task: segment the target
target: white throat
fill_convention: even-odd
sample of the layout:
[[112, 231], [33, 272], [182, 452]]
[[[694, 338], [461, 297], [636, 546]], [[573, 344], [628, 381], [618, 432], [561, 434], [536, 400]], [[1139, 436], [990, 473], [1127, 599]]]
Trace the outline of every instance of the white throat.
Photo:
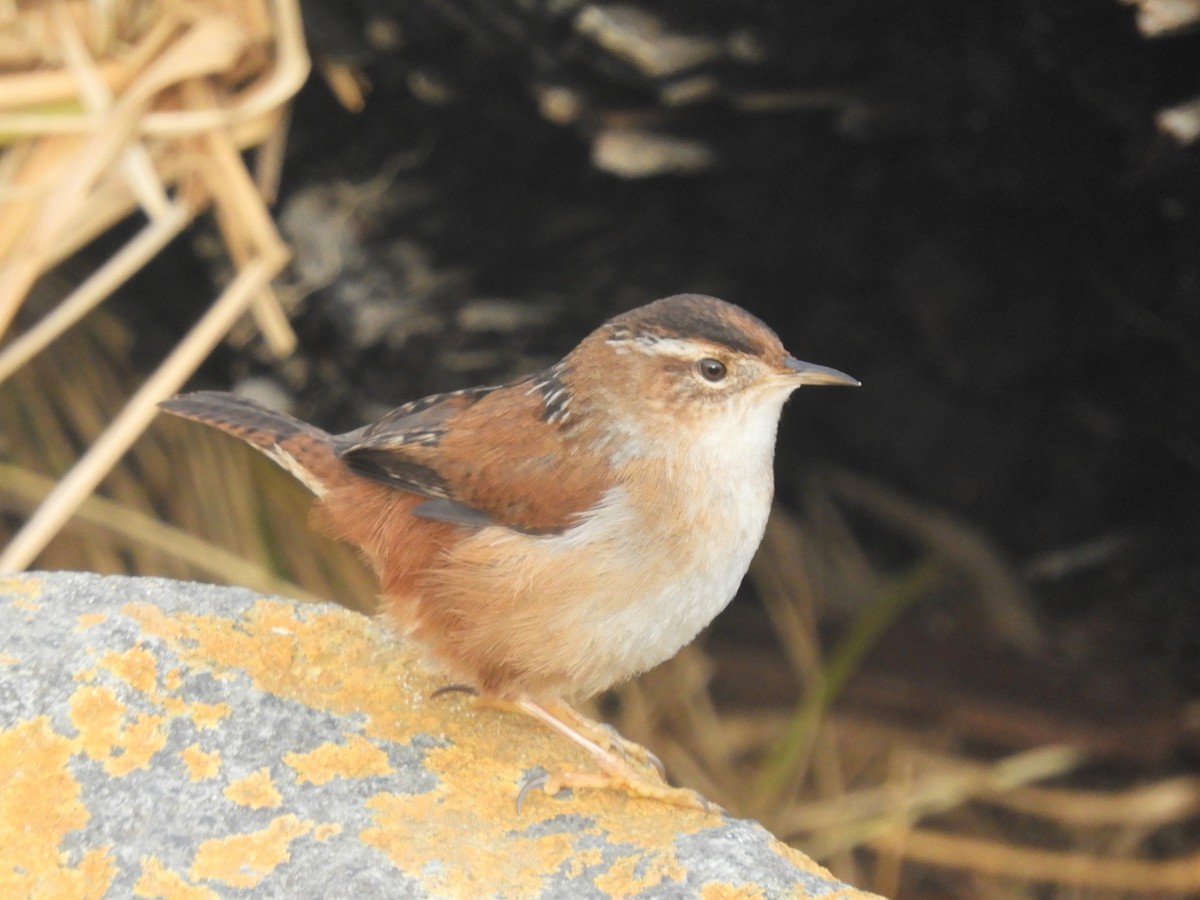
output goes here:
[[732, 600], [762, 538], [773, 495], [773, 458], [778, 419], [786, 394], [781, 391], [776, 403], [770, 398], [747, 398], [738, 415], [724, 409], [724, 427], [698, 429], [693, 441], [678, 444], [680, 451], [665, 463], [668, 479], [656, 496], [632, 498], [626, 488], [614, 488], [589, 520], [562, 537], [569, 542], [607, 541], [628, 564], [621, 573], [613, 572], [594, 596], [584, 599], [597, 614], [574, 616], [576, 622], [588, 622], [595, 632], [585, 637], [598, 675], [595, 686], [586, 685], [586, 672], [581, 672], [581, 694], [609, 686], [599, 682], [619, 670], [626, 678], [659, 664], [688, 643]]

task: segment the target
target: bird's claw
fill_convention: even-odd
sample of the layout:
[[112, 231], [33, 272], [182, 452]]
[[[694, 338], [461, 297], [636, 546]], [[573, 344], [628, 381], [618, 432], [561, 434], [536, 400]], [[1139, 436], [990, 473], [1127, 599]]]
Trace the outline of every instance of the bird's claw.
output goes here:
[[430, 699], [435, 699], [451, 693], [463, 693], [478, 697], [480, 694], [479, 690], [472, 685], [464, 683], [451, 683], [440, 687], [434, 690], [430, 694]]
[[545, 788], [550, 781], [550, 777], [545, 771], [528, 776], [523, 782], [516, 797], [515, 805], [517, 815], [521, 814], [523, 803], [526, 796], [530, 790], [537, 788]]

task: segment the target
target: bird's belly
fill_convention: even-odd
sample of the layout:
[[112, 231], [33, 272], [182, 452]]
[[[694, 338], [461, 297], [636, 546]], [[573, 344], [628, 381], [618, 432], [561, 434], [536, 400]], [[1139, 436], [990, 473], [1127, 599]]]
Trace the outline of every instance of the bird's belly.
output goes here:
[[760, 542], [770, 507], [771, 484], [740, 483], [719, 496], [705, 498], [705, 503], [667, 503], [668, 517], [658, 508], [655, 527], [622, 528], [618, 521], [607, 536], [603, 521], [596, 522], [596, 540], [608, 543], [607, 558], [621, 561], [596, 574], [574, 599], [558, 631], [574, 662], [570, 680], [575, 694], [588, 696], [667, 660], [698, 635], [732, 600]]
[[668, 659], [698, 634], [731, 600], [762, 537], [770, 504], [771, 482], [734, 480], [728, 491], [703, 496], [684, 491], [647, 499], [653, 510], [640, 509], [617, 487], [579, 524], [558, 536], [532, 536], [497, 527], [485, 528], [456, 545], [426, 584], [429, 609], [449, 614], [445, 624], [424, 630], [427, 638], [447, 661], [487, 690], [503, 694], [527, 693], [582, 698], [596, 693]]
[[588, 601], [596, 606], [598, 615], [591, 617], [566, 641], [577, 645], [575, 671], [570, 678], [574, 692], [582, 696], [589, 696], [669, 659], [688, 643], [726, 607], [738, 589], [749, 559], [740, 555], [726, 560], [727, 565], [696, 565], [676, 569], [670, 576], [659, 579], [638, 579], [623, 585], [615, 584]]

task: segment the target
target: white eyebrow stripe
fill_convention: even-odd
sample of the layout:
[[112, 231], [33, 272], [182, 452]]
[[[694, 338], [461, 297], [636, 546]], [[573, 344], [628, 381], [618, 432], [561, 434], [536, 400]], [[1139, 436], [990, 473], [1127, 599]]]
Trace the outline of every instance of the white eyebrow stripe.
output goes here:
[[718, 352], [708, 344], [691, 340], [672, 338], [642, 337], [636, 339], [629, 345], [641, 352], [661, 356], [668, 356], [681, 359], [692, 359], [704, 353], [713, 353]]

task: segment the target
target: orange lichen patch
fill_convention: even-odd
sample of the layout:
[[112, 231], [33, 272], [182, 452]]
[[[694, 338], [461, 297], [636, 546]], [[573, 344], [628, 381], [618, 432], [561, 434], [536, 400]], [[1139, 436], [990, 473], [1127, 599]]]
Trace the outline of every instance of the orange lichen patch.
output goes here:
[[575, 878], [580, 876], [587, 868], [601, 864], [604, 856], [598, 848], [589, 848], [581, 851], [577, 851], [571, 859], [565, 871], [567, 878]]
[[29, 598], [40, 596], [43, 592], [43, 579], [36, 577], [24, 575], [12, 575], [8, 576], [0, 576], [0, 594], [11, 596]]
[[700, 900], [762, 900], [766, 896], [762, 888], [758, 885], [746, 884], [736, 886], [723, 883], [714, 883], [710, 882], [702, 886], [699, 893]]
[[[610, 803], [615, 814], [601, 820], [596, 830], [604, 834], [610, 842], [652, 849], [662, 848], [663, 805], [655, 801], [633, 799], [618, 791], [588, 791], [585, 795], [596, 798], [591, 805], [598, 805], [602, 797], [606, 808]], [[722, 822], [716, 813], [704, 813], [694, 810], [681, 810], [668, 807], [671, 811], [671, 831], [674, 836], [698, 834]], [[670, 871], [663, 869], [663, 877], [683, 877], [683, 869]], [[563, 801], [545, 796], [545, 802], [561, 804]], [[586, 792], [576, 791], [575, 798]]]
[[[476, 879], [494, 877], [514, 886], [515, 896], [540, 891], [540, 873], [581, 870], [576, 836], [559, 833], [524, 837], [520, 832], [522, 825], [567, 812], [585, 812], [593, 821], [584, 833], [601, 837], [611, 845], [625, 845], [631, 849], [595, 880], [598, 887], [622, 897], [656, 885], [677, 886], [683, 882], [687, 871], [673, 853], [673, 840], [677, 835], [701, 832], [720, 820], [698, 812], [671, 810], [665, 813], [662, 804], [634, 799], [615, 791], [578, 791], [568, 799], [555, 799], [535, 790], [526, 797], [522, 814], [518, 817], [513, 806], [520, 775], [510, 782], [498, 777], [508, 766], [463, 766], [464, 744], [479, 744], [482, 735], [500, 732], [503, 743], [520, 744], [522, 731], [528, 729], [534, 758], [544, 765], [562, 764], [563, 749], [554, 736], [533, 723], [501, 713], [487, 713], [506, 718], [512, 727], [489, 728], [476, 721], [465, 728], [461, 720], [452, 720], [447, 729], [456, 746], [432, 748], [426, 752], [425, 766], [441, 778], [438, 788], [420, 795], [380, 795], [368, 801], [376, 827], [363, 830], [359, 838], [387, 854], [402, 871], [423, 873], [425, 887], [431, 894], [471, 896], [487, 893], [487, 886]], [[473, 836], [469, 847], [449, 862], [445, 852], [468, 828]], [[511, 761], [512, 751], [466, 751], [467, 756]], [[510, 871], [517, 861], [525, 861], [527, 868]]]
[[[148, 765], [153, 756], [165, 746], [170, 719], [188, 716], [199, 729], [211, 729], [232, 712], [229, 704], [188, 701], [174, 694], [184, 681], [178, 668], [164, 677], [164, 688], [159, 688], [159, 664], [152, 652], [143, 646], [135, 646], [123, 651], [106, 651], [100, 657], [98, 666], [76, 674], [75, 680], [85, 682], [72, 696], [70, 703], [70, 719], [78, 730], [83, 750], [92, 759], [104, 760], [105, 768], [109, 775], [120, 776]], [[140, 713], [130, 720], [128, 707], [110, 686], [85, 683], [105, 678], [105, 673], [115, 677], [157, 706], [162, 714]]]
[[163, 677], [163, 684], [165, 689], [169, 691], [176, 691], [182, 686], [184, 673], [182, 669], [178, 667], [174, 667], [166, 672]]
[[69, 717], [78, 733], [81, 747], [89, 758], [99, 760], [109, 756], [117, 742], [126, 708], [112, 689], [105, 686], [88, 685], [78, 688], [70, 698]]
[[[5, 898], [21, 896], [39, 898], [50, 898], [69, 897], [81, 900], [102, 900], [117, 873], [108, 848], [97, 848], [84, 853], [78, 866], [73, 868], [61, 867], [49, 871], [36, 879], [36, 887], [28, 893], [4, 893]], [[7, 886], [5, 875], [0, 873], [0, 890], [5, 890]]]
[[[57, 845], [67, 832], [83, 827], [90, 816], [78, 799], [81, 788], [66, 768], [73, 749], [71, 740], [53, 731], [48, 716], [40, 716], [0, 732], [0, 827], [4, 830], [0, 846], [12, 854], [12, 859], [28, 861], [24, 865], [57, 862]], [[24, 824], [32, 821], [31, 813], [36, 813], [49, 828], [25, 828]]]
[[17, 665], [21, 660], [15, 655], [5, 652], [0, 652], [0, 665]]
[[[700, 832], [720, 822], [716, 814], [671, 810], [665, 814], [661, 804], [610, 791], [578, 791], [570, 799], [556, 800], [536, 791], [527, 796], [521, 820], [515, 820], [514, 802], [523, 774], [538, 765], [548, 770], [590, 770], [594, 763], [571, 744], [525, 717], [482, 707], [472, 698], [421, 699], [446, 682], [424, 663], [421, 653], [409, 642], [390, 640], [370, 619], [339, 609], [299, 608], [287, 602], [261, 600], [240, 616], [227, 617], [165, 612], [150, 604], [127, 604], [121, 611], [138, 622], [146, 634], [164, 638], [187, 667], [216, 673], [244, 673], [261, 690], [326, 712], [364, 716], [363, 735], [304, 754], [289, 754], [285, 758], [302, 779], [318, 782], [334, 774], [370, 774], [383, 771], [380, 742], [409, 743], [415, 733], [446, 737], [452, 746], [431, 747], [423, 753], [423, 765], [439, 782], [435, 790], [412, 796], [385, 793], [370, 800], [375, 824], [359, 837], [387, 854], [406, 872], [433, 872], [430, 893], [468, 896], [491, 889], [470, 879], [486, 877], [512, 886], [513, 895], [533, 892], [541, 882], [536, 872], [560, 871], [576, 854], [573, 838], [563, 834], [523, 838], [521, 824], [569, 812], [585, 812], [595, 823], [590, 832], [635, 848], [650, 882], [674, 883], [682, 877], [680, 866], [663, 844], [678, 834]], [[474, 834], [470, 850], [447, 862], [447, 846], [460, 846], [465, 829]], [[464, 760], [489, 760], [489, 765], [464, 765]], [[380, 769], [362, 768], [363, 761], [373, 761]]]
[[220, 757], [217, 753], [204, 751], [198, 744], [194, 743], [180, 752], [180, 756], [188, 770], [190, 779], [194, 782], [215, 777], [219, 773], [220, 765]]
[[99, 661], [100, 666], [109, 671], [136, 690], [152, 697], [157, 694], [157, 682], [158, 664], [154, 655], [144, 647], [134, 646], [123, 652], [111, 651], [104, 653]]
[[29, 612], [38, 612], [43, 608], [43, 604], [27, 597], [17, 597], [11, 602], [14, 608]]
[[140, 713], [125, 727], [124, 722], [127, 707], [119, 700], [111, 689], [105, 686], [85, 685], [76, 690], [70, 700], [69, 717], [78, 732], [79, 745], [89, 758], [103, 761], [106, 772], [113, 776], [122, 776], [132, 771], [146, 767], [153, 756], [166, 744], [165, 717]]
[[[102, 900], [117, 873], [117, 868], [110, 856], [110, 847], [90, 849], [85, 852], [76, 870], [78, 878], [71, 877], [72, 883], [78, 882], [77, 893], [72, 892], [76, 896], [90, 900]], [[65, 894], [53, 893], [46, 896], [66, 896]]]
[[189, 872], [191, 881], [214, 880], [237, 888], [254, 888], [276, 868], [290, 859], [290, 845], [293, 840], [310, 832], [314, 823], [289, 814], [277, 817], [264, 829], [256, 832], [205, 841], [199, 847]]
[[336, 777], [357, 778], [390, 774], [392, 770], [385, 753], [365, 738], [353, 733], [344, 733], [345, 743], [340, 745], [327, 742], [307, 753], [290, 752], [284, 755], [283, 762], [296, 771], [298, 783], [324, 784]]
[[611, 896], [630, 896], [659, 886], [670, 885], [680, 886], [686, 881], [686, 870], [671, 856], [632, 853], [614, 861], [608, 870], [595, 878], [595, 885], [598, 890]]
[[118, 755], [111, 756], [104, 764], [106, 772], [113, 777], [121, 777], [133, 771], [146, 768], [154, 756], [165, 746], [167, 740], [166, 717], [139, 713], [130, 725], [122, 731], [118, 737], [116, 748], [120, 751]]
[[181, 875], [167, 868], [155, 857], [147, 856], [141, 859], [142, 871], [133, 889], [134, 896], [148, 898], [160, 898], [172, 900], [219, 900], [219, 895], [208, 887], [192, 885]]
[[339, 823], [325, 823], [315, 827], [313, 833], [313, 837], [318, 841], [323, 843], [331, 839], [341, 833], [344, 827]]
[[161, 711], [169, 718], [173, 719], [189, 715], [190, 705], [185, 699], [178, 696], [174, 696], [169, 694], [164, 694], [154, 699], [158, 702]]
[[[510, 797], [503, 816], [478, 815], [479, 799], [442, 786], [423, 795], [379, 794], [365, 802], [376, 825], [360, 832], [361, 841], [382, 851], [402, 871], [419, 876], [427, 893], [439, 896], [491, 896], [499, 884], [512, 896], [534, 896], [542, 891], [545, 874], [554, 872], [570, 861], [574, 851], [572, 836], [560, 833], [526, 837], [521, 836]], [[455, 847], [457, 852], [447, 853], [449, 847]]]
[[282, 802], [282, 797], [273, 784], [269, 770], [264, 767], [253, 773], [232, 782], [224, 790], [225, 797], [235, 804], [255, 809], [278, 807]]
[[180, 613], [169, 614], [148, 603], [125, 604], [121, 612], [137, 621], [146, 632], [170, 641], [173, 651], [190, 666], [201, 670], [244, 672], [260, 690], [338, 714], [366, 712], [370, 717], [365, 730], [368, 736], [404, 742], [413, 731], [433, 729], [440, 720], [440, 709], [405, 707], [398, 683], [419, 681], [426, 692], [442, 683], [420, 675], [421, 663], [408, 646], [385, 647], [378, 630], [369, 619], [337, 608], [326, 612], [300, 611], [290, 603], [263, 600], [238, 619]]
[[77, 616], [75, 631], [80, 632], [85, 631], [107, 620], [108, 616], [106, 613], [88, 613]]
[[69, 771], [68, 762], [77, 748], [75, 742], [53, 730], [48, 716], [39, 716], [0, 732], [0, 897], [44, 896], [102, 897], [116, 873], [105, 847], [86, 852], [77, 867], [64, 866], [61, 844], [67, 834], [86, 825], [90, 815], [79, 799], [81, 787]]
[[232, 711], [230, 705], [223, 702], [212, 704], [200, 702], [191, 702], [186, 708], [197, 728], [204, 730], [210, 730], [216, 727], [222, 719], [228, 716]]
[[171, 614], [149, 603], [131, 602], [122, 606], [121, 613], [137, 621], [149, 632], [174, 642], [186, 638], [189, 630], [185, 620], [196, 618], [185, 614]]
[[[832, 884], [838, 881], [829, 870], [821, 866], [798, 850], [775, 838], [771, 838], [769, 845], [773, 852], [790, 863], [797, 868], [814, 874], [826, 879]], [[841, 895], [832, 895], [829, 900], [836, 900]], [[856, 893], [852, 896], [861, 896]]]

